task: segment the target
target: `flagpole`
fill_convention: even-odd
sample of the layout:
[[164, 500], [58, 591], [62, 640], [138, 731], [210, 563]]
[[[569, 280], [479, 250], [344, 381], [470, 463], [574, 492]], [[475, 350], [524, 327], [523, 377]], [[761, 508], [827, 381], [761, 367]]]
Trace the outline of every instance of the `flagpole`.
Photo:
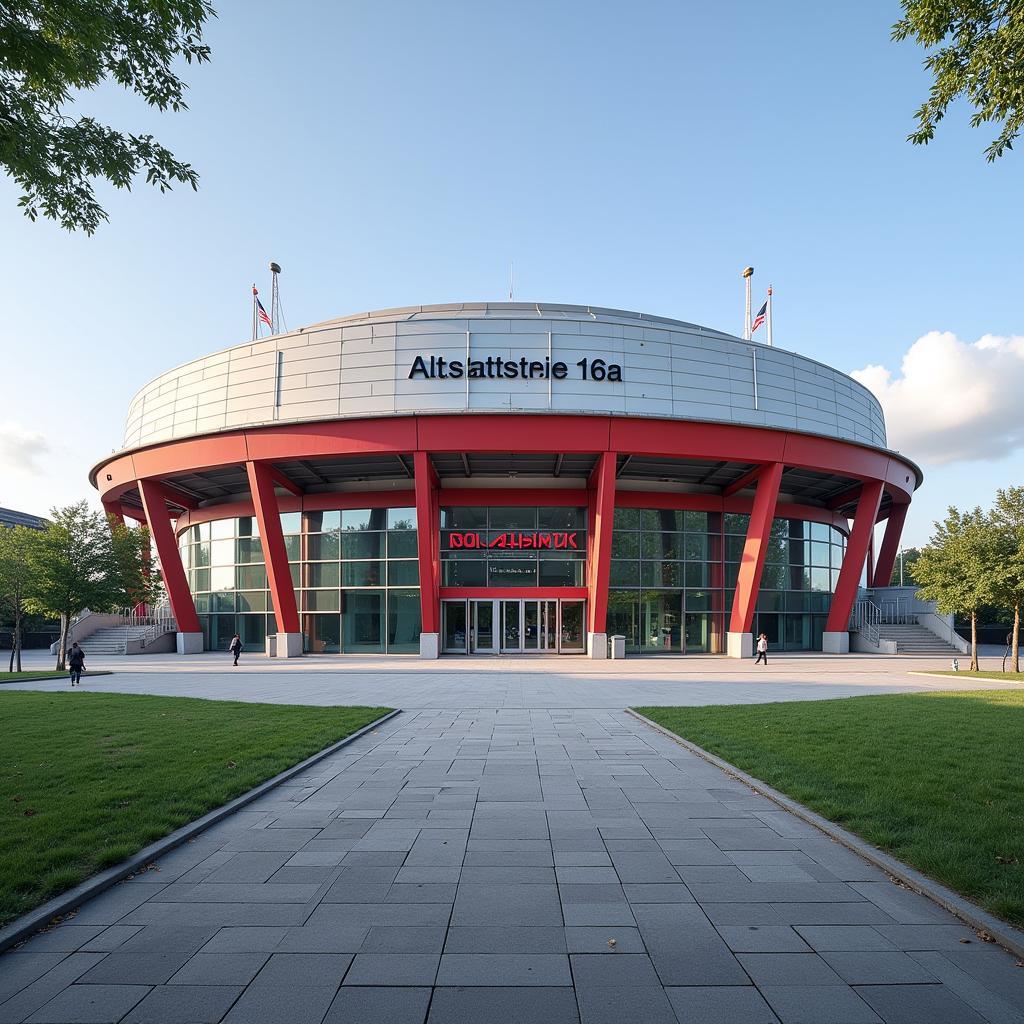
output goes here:
[[254, 343], [257, 339], [257, 324], [256, 301], [257, 291], [255, 283], [253, 283], [252, 288], [252, 340]]
[[745, 300], [744, 331], [743, 336], [744, 340], [751, 340], [751, 278], [754, 271], [753, 267], [747, 266], [742, 273], [745, 283]]
[[768, 347], [773, 345], [773, 331], [772, 308], [772, 288], [769, 284], [767, 295], [766, 325], [767, 331], [767, 337], [766, 339]]

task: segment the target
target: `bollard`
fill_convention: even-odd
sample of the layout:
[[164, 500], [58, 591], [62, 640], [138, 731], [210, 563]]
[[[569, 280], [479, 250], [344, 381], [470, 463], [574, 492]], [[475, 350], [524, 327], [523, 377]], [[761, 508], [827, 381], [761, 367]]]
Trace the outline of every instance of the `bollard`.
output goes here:
[[959, 663], [958, 658], [952, 658], [952, 669], [955, 673], [959, 671]]

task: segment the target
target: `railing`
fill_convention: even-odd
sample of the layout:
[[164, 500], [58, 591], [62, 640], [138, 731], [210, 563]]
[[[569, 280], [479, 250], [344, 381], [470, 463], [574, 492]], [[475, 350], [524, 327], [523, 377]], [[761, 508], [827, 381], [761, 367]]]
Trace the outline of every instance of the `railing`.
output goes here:
[[918, 623], [918, 612], [913, 610], [914, 604], [913, 599], [900, 597], [899, 598], [882, 600], [878, 605], [880, 612], [880, 621], [885, 624], [892, 624], [913, 625]]
[[[164, 600], [152, 607], [141, 606], [121, 609], [119, 613], [124, 621], [126, 650], [133, 631], [143, 627], [144, 631], [139, 638], [143, 650], [164, 634], [177, 630], [176, 621], [167, 601]], [[140, 611], [140, 607], [146, 610]]]
[[882, 620], [881, 610], [877, 604], [870, 600], [860, 600], [855, 603], [852, 613], [849, 626], [850, 630], [858, 632], [873, 646], [878, 647], [880, 643], [880, 624]]

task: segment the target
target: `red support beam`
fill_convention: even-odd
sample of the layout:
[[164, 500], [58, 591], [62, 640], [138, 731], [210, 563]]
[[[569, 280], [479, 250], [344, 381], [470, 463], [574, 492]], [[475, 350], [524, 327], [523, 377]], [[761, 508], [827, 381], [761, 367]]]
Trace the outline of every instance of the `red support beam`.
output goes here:
[[732, 483], [723, 488], [722, 493], [722, 497], [728, 497], [742, 490], [755, 484], [760, 476], [763, 466], [757, 466], [749, 471]]
[[267, 468], [272, 478], [274, 483], [297, 497], [302, 497], [305, 492], [302, 488], [274, 466], [267, 465]]
[[614, 518], [617, 452], [602, 452], [591, 476], [590, 485], [593, 495], [593, 516], [588, 528], [591, 536], [588, 564], [588, 609], [589, 631], [593, 633], [604, 633], [606, 629], [613, 523]]
[[765, 560], [772, 522], [775, 514], [780, 483], [784, 466], [780, 461], [764, 466], [758, 480], [734, 595], [729, 629], [729, 633], [744, 634], [750, 633]]
[[864, 483], [835, 591], [832, 597], [830, 610], [825, 629], [829, 634], [847, 631], [862, 571], [864, 567], [880, 504], [884, 487], [882, 479]]
[[415, 497], [421, 609], [421, 629], [423, 633], [439, 633], [440, 572], [439, 555], [439, 516], [438, 483], [435, 470], [426, 451], [415, 451], [413, 455], [414, 465]]
[[104, 500], [102, 503], [108, 519], [112, 519], [122, 526], [125, 526], [125, 517], [122, 510], [120, 501], [108, 501]]
[[900, 546], [901, 537], [909, 507], [909, 503], [891, 505], [891, 507], [877, 557], [873, 575], [869, 582], [872, 587], [884, 587], [889, 585]]
[[295, 591], [290, 571], [280, 518], [280, 512], [274, 488], [274, 479], [270, 467], [264, 463], [248, 461], [246, 467], [255, 514], [258, 524], [261, 544], [279, 633], [299, 634], [300, 630]]
[[140, 479], [137, 483], [152, 541], [156, 548], [161, 568], [164, 584], [179, 633], [201, 634], [202, 631], [179, 552], [168, 508], [168, 496], [166, 491], [158, 482]]

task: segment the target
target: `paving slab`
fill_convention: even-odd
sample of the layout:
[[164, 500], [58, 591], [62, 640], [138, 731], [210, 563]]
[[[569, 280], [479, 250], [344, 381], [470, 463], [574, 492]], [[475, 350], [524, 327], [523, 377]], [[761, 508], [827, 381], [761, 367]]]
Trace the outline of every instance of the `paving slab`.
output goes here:
[[757, 797], [718, 769], [616, 708], [516, 707], [512, 700], [493, 706], [424, 707], [407, 712], [222, 822], [148, 872], [89, 901], [73, 919], [0, 956], [0, 1024], [186, 1020], [252, 1024], [375, 1024], [600, 1024], [630, 1020], [745, 1024], [914, 1024], [918, 1021], [1024, 1024], [1024, 971], [937, 906], [866, 869], [856, 857]]

